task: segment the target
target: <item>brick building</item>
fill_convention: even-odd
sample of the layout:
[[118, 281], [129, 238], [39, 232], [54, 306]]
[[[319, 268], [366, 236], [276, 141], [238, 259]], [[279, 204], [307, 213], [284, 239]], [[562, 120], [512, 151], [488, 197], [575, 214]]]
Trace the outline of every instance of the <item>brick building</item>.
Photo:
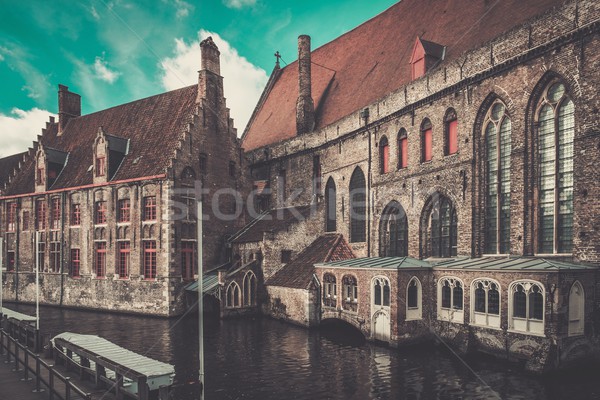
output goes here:
[[[6, 300], [34, 302], [35, 289], [34, 270], [39, 256], [42, 303], [170, 316], [183, 312], [182, 288], [197, 273], [196, 197], [218, 198], [218, 205], [204, 209], [203, 265], [219, 265], [225, 258], [224, 244], [226, 236], [237, 230], [239, 221], [219, 215], [233, 216], [237, 210], [235, 196], [223, 194], [224, 188], [244, 192], [245, 181], [239, 141], [223, 95], [223, 79], [220, 75], [220, 52], [210, 37], [201, 43], [202, 56], [198, 84], [82, 116], [80, 96], [59, 84], [58, 101], [58, 122], [51, 118], [35, 144], [26, 154], [1, 160], [4, 186], [0, 200], [1, 226], [7, 270], [4, 296]], [[36, 250], [34, 240], [40, 235]]]
[[[281, 309], [299, 311], [284, 318], [309, 326], [334, 315], [358, 327], [368, 337], [398, 344], [422, 338], [433, 332], [461, 347], [475, 347], [492, 353], [531, 360], [529, 368], [540, 369], [565, 363], [586, 353], [597, 353], [600, 300], [600, 189], [597, 165], [600, 160], [600, 133], [596, 115], [598, 110], [600, 5], [593, 1], [565, 1], [559, 0], [490, 2], [459, 0], [444, 2], [405, 0], [325, 45], [311, 51], [309, 35], [298, 37], [298, 61], [281, 68], [277, 63], [242, 138], [255, 191], [255, 202], [273, 210], [313, 208], [311, 216], [299, 215], [295, 221], [250, 224], [261, 229], [252, 243], [233, 240], [233, 252], [242, 256], [265, 248], [262, 270], [266, 281], [263, 310], [276, 316]], [[299, 300], [269, 289], [269, 282], [316, 238], [327, 233], [342, 234], [358, 261], [320, 264], [316, 267], [292, 261], [318, 277], [316, 300], [321, 312], [312, 321], [303, 309], [294, 305]], [[357, 310], [345, 309], [342, 301], [334, 303], [326, 295], [355, 299]], [[374, 300], [388, 284], [387, 300]], [[359, 297], [346, 296], [353, 287]], [[387, 264], [377, 257], [392, 257]]]

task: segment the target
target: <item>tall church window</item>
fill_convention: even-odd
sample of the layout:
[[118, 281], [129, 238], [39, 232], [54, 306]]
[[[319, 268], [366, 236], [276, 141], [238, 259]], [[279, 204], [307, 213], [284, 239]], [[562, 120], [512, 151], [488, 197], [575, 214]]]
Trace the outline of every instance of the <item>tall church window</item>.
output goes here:
[[336, 186], [334, 181], [332, 177], [330, 177], [327, 182], [325, 190], [326, 216], [326, 221], [325, 232], [334, 232], [337, 230], [336, 217], [337, 210], [336, 197]]
[[381, 175], [389, 172], [389, 143], [387, 137], [383, 136], [380, 141], [379, 146], [379, 153], [380, 171]]
[[486, 154], [486, 183], [485, 212], [485, 252], [489, 254], [506, 254], [510, 252], [510, 209], [511, 191], [510, 168], [511, 146], [511, 121], [506, 111], [506, 107], [501, 101], [497, 100], [492, 105], [485, 118], [484, 127]]
[[402, 169], [407, 167], [408, 163], [408, 147], [407, 132], [403, 127], [398, 134], [398, 169]]
[[350, 191], [350, 242], [364, 242], [366, 239], [366, 221], [367, 215], [366, 198], [366, 188], [364, 172], [358, 166], [354, 171], [351, 178], [349, 187]]
[[568, 96], [565, 86], [560, 81], [550, 85], [543, 96], [538, 115], [538, 136], [539, 164], [540, 173], [539, 180], [539, 241], [538, 252], [546, 254], [559, 253], [568, 253], [572, 251], [573, 209], [573, 157], [574, 125], [574, 104]]
[[432, 133], [432, 126], [430, 120], [426, 118], [421, 125], [421, 162], [427, 162], [432, 160], [432, 147], [433, 143], [432, 142], [433, 138]]
[[385, 207], [380, 223], [380, 257], [399, 256], [407, 256], [408, 250], [407, 240], [408, 234], [408, 225], [406, 213], [399, 203], [393, 201]]
[[456, 211], [449, 199], [436, 193], [431, 200], [430, 206], [426, 211], [426, 224], [423, 228], [425, 229], [423, 252], [423, 257], [452, 257], [457, 255], [457, 216]]
[[444, 146], [444, 151], [445, 155], [451, 155], [457, 153], [458, 149], [458, 124], [456, 112], [452, 107], [446, 113], [444, 121], [444, 137], [445, 141]]

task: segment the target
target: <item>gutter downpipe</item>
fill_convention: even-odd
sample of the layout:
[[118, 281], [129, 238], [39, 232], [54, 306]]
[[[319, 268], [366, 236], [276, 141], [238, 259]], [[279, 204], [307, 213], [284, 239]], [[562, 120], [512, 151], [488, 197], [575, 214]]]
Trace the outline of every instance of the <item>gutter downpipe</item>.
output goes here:
[[64, 273], [64, 258], [65, 260], [64, 253], [65, 249], [64, 249], [66, 241], [64, 240], [65, 224], [65, 192], [61, 193], [61, 212], [60, 235], [61, 250], [60, 255], [60, 271], [61, 281], [60, 300], [59, 305], [61, 306], [63, 305], [64, 289], [64, 282], [65, 278]]

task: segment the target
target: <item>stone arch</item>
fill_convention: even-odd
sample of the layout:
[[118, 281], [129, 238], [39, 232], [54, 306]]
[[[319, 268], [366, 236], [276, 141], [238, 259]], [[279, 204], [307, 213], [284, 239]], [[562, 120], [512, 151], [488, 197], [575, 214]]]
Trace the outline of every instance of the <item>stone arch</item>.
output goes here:
[[[455, 202], [448, 196], [438, 191], [432, 193], [424, 204], [420, 217], [419, 228], [419, 250], [420, 258], [427, 258], [431, 256], [438, 257], [451, 257], [457, 255], [458, 212]], [[437, 240], [445, 240], [445, 236], [437, 233], [442, 231], [441, 224], [438, 230], [438, 224], [449, 222], [449, 246], [443, 246], [441, 241], [438, 247]], [[447, 214], [450, 219], [446, 221]]]

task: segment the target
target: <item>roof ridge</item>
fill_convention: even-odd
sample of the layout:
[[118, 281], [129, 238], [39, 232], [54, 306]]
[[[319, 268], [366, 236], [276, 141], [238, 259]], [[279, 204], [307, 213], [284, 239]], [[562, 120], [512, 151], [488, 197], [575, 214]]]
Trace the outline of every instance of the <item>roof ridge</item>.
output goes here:
[[247, 224], [243, 227], [237, 232], [232, 235], [227, 241], [231, 242], [238, 238], [243, 234], [246, 232], [259, 221], [263, 219], [266, 215], [270, 213], [271, 210], [267, 210], [262, 213], [255, 218], [249, 223]]
[[324, 260], [324, 262], [328, 262], [330, 259], [334, 251], [339, 243], [340, 243], [342, 236], [341, 234], [336, 234], [337, 236], [333, 244], [329, 250]]

